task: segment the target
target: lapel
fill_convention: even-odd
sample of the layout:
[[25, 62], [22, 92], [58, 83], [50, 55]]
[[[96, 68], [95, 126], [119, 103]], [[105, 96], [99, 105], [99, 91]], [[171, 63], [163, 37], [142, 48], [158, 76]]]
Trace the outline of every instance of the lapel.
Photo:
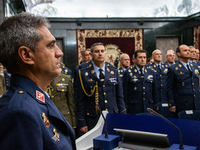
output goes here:
[[179, 69], [184, 71], [182, 72], [184, 72], [188, 75], [190, 76], [189, 72], [183, 65], [179, 60], [178, 67], [179, 68], [181, 68]]
[[110, 77], [111, 75], [111, 71], [113, 72], [115, 71], [110, 70], [109, 67], [109, 63], [108, 65], [105, 61], [105, 76], [104, 83], [106, 83]]
[[146, 81], [148, 76], [148, 69], [146, 68], [144, 68], [144, 81]]
[[[93, 65], [91, 61], [90, 61], [86, 70], [87, 72], [88, 70], [88, 76], [92, 79], [96, 81], [100, 80], [98, 79], [95, 71]], [[84, 73], [85, 73], [85, 72], [84, 71]]]
[[136, 77], [142, 79], [140, 74], [138, 70], [137, 69], [136, 65], [135, 65], [132, 71], [133, 75], [136, 75]]

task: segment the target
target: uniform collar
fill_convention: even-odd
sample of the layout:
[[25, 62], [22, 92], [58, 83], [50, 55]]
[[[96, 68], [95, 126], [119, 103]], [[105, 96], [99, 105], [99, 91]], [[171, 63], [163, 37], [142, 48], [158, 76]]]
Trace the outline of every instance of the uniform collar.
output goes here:
[[127, 69], [122, 66], [121, 68], [122, 68], [124, 72], [128, 69], [127, 67]]
[[102, 68], [97, 67], [92, 60], [91, 61], [93, 65], [93, 67], [96, 73], [98, 73], [100, 68], [101, 69], [104, 70], [102, 72], [105, 76], [105, 62]]
[[[140, 69], [137, 65], [135, 65], [139, 73], [140, 74], [141, 74]], [[144, 73], [144, 66], [142, 69], [143, 75]]]

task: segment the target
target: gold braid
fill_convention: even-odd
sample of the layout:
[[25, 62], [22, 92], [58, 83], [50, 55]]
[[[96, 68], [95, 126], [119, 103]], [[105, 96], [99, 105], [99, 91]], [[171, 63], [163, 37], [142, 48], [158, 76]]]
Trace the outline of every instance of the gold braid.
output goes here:
[[95, 88], [98, 88], [98, 85], [95, 85], [92, 90], [92, 93], [90, 95], [86, 93], [85, 89], [83, 85], [81, 74], [80, 68], [79, 70], [79, 76], [81, 85], [84, 92], [88, 97], [90, 97], [94, 94], [95, 90]]

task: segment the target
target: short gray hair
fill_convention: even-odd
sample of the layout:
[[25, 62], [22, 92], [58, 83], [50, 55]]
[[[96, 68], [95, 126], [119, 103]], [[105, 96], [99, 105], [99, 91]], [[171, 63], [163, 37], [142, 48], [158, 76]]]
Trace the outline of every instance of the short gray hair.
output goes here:
[[104, 46], [103, 43], [99, 42], [98, 43], [94, 43], [91, 47], [91, 52], [93, 52], [94, 51], [94, 47], [98, 45], [100, 45]]
[[46, 18], [40, 16], [36, 16], [32, 14], [24, 12], [21, 13], [14, 16], [10, 17], [3, 22], [0, 26], [0, 62], [6, 67], [8, 71], [12, 73], [14, 71], [19, 69], [18, 66], [18, 51], [19, 47], [24, 46], [28, 47], [29, 48], [33, 51], [35, 51], [35, 49], [39, 41], [43, 38], [41, 34], [39, 33], [37, 29], [43, 26], [48, 27], [46, 28], [50, 27], [50, 26]]

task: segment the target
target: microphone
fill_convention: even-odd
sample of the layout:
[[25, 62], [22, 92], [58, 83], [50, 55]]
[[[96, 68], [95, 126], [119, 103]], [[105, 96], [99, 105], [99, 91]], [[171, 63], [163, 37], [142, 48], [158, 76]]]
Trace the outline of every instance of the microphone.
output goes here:
[[100, 113], [102, 116], [104, 120], [105, 128], [105, 138], [108, 138], [108, 135], [107, 124], [106, 120], [100, 108], [100, 105], [98, 103], [98, 108], [100, 112]]
[[163, 116], [150, 108], [146, 108], [148, 109], [146, 110], [152, 114], [154, 114], [154, 115], [159, 117], [166, 121], [166, 122], [174, 127], [178, 130], [180, 139], [179, 149], [184, 149], [183, 145], [182, 134], [179, 128], [174, 124], [167, 119]]

